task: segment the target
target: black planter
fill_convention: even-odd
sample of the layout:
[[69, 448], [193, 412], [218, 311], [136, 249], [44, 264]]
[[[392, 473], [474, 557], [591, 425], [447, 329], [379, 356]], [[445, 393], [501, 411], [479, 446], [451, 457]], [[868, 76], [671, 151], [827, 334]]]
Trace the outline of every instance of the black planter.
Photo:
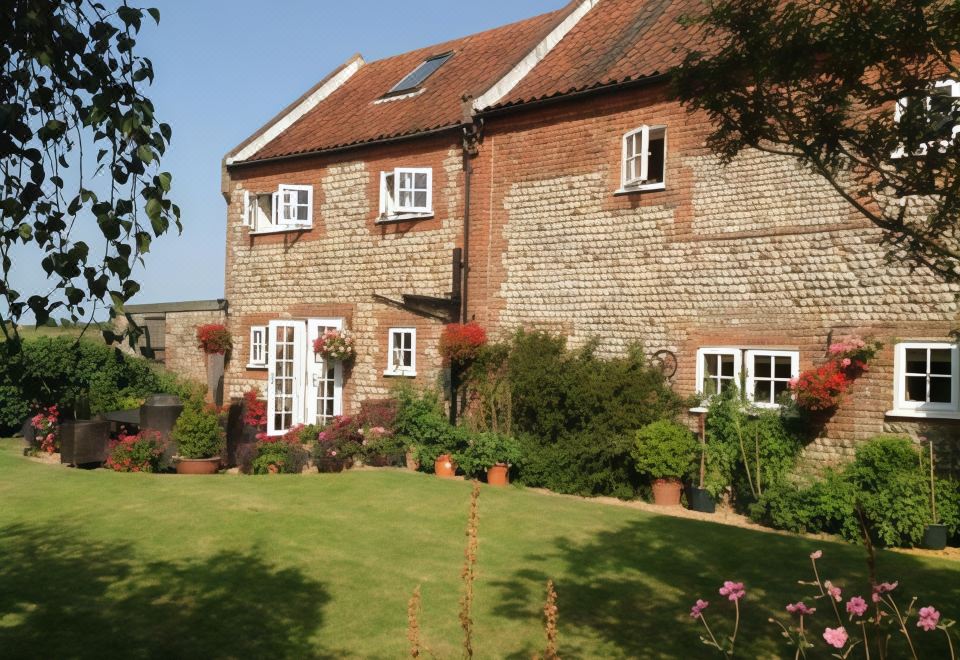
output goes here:
[[944, 525], [927, 525], [925, 528], [922, 545], [925, 548], [933, 550], [942, 550], [946, 547], [947, 541], [947, 527]]
[[161, 464], [168, 466], [173, 464], [173, 458], [177, 453], [177, 444], [171, 437], [172, 430], [183, 409], [182, 403], [177, 396], [161, 394], [149, 396], [139, 410], [139, 430], [158, 432], [165, 443], [164, 455]]
[[691, 486], [687, 488], [686, 493], [690, 510], [708, 513], [715, 513], [716, 507], [714, 500], [707, 490]]
[[108, 456], [108, 447], [110, 431], [110, 421], [70, 421], [60, 424], [61, 456], [61, 463], [78, 466], [104, 463]]
[[316, 463], [317, 468], [320, 473], [337, 473], [342, 472], [346, 466], [345, 460], [333, 457], [326, 457], [318, 460]]

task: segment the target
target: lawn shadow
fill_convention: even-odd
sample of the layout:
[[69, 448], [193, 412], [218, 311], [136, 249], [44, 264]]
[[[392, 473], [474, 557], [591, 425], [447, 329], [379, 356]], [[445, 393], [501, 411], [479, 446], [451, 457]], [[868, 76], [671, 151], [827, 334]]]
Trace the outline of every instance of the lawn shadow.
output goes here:
[[[784, 605], [814, 595], [812, 587], [799, 585], [798, 580], [812, 580], [809, 552], [823, 548], [822, 576], [844, 587], [844, 596], [869, 595], [865, 555], [860, 547], [772, 534], [677, 518], [653, 517], [635, 520], [580, 542], [561, 537], [545, 543], [546, 553], [525, 557], [518, 572], [494, 584], [502, 598], [493, 613], [509, 619], [527, 619], [534, 625], [541, 621], [545, 584], [549, 577], [556, 582], [560, 624], [560, 650], [562, 657], [589, 657], [592, 653], [563, 632], [576, 633], [576, 639], [596, 640], [613, 649], [611, 656], [653, 658], [710, 657], [717, 655], [699, 641], [700, 625], [689, 617], [690, 606], [700, 597], [711, 602], [707, 615], [718, 634], [726, 634], [733, 619], [733, 606], [717, 593], [724, 580], [744, 581], [747, 591], [737, 655], [744, 657], [793, 657], [770, 617], [789, 622]], [[920, 605], [935, 604], [950, 618], [960, 615], [955, 604], [960, 602], [960, 564], [956, 570], [931, 566], [912, 556], [886, 552], [879, 557], [880, 579], [900, 580], [899, 600], [908, 602], [913, 595], [921, 596]], [[828, 602], [817, 602], [820, 610], [812, 622], [818, 649], [808, 657], [831, 657], [819, 636], [824, 627], [838, 625]], [[924, 657], [937, 657], [946, 651], [942, 635], [920, 639], [931, 651]], [[890, 657], [900, 657], [900, 640], [895, 634]], [[510, 657], [529, 658], [536, 648], [528, 648]]]
[[89, 540], [75, 527], [21, 524], [0, 529], [0, 652], [4, 658], [240, 658], [253, 657], [326, 658], [341, 655], [319, 647], [314, 635], [323, 623], [323, 610], [330, 599], [325, 587], [296, 569], [277, 569], [253, 554], [223, 553], [178, 563], [146, 562], [138, 559], [129, 543], [108, 544]]

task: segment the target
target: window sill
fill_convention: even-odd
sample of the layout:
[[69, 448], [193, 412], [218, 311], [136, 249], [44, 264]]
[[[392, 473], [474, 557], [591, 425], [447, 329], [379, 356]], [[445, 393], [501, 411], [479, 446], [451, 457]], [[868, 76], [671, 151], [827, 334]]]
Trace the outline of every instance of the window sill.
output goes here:
[[268, 366], [264, 364], [249, 364], [245, 366], [247, 370], [267, 370]]
[[420, 220], [425, 220], [435, 218], [434, 213], [430, 212], [431, 213], [411, 213], [388, 216], [380, 216], [374, 223], [379, 225], [389, 224], [407, 221]]
[[655, 184], [652, 184], [640, 186], [626, 187], [622, 187], [613, 193], [615, 196], [619, 196], [645, 192], [658, 191], [665, 190], [665, 183], [659, 183]]
[[417, 374], [415, 371], [397, 371], [385, 370], [383, 373], [384, 377], [401, 378], [415, 378]]
[[687, 411], [692, 414], [704, 414], [708, 413], [709, 409], [701, 406], [702, 407], [697, 407], [691, 408]]
[[886, 417], [912, 418], [917, 419], [933, 419], [960, 420], [960, 412], [952, 411], [918, 410], [904, 410], [896, 409], [885, 412]]
[[249, 232], [249, 236], [262, 236], [276, 234], [298, 232], [306, 232], [312, 230], [313, 226], [304, 226], [300, 227], [280, 228], [275, 229], [251, 231]]

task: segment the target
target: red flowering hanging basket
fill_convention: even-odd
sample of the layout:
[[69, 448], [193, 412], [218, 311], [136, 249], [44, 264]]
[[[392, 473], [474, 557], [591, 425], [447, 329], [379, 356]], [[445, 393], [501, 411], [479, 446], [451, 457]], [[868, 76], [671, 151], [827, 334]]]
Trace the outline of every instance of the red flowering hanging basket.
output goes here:
[[467, 324], [450, 324], [445, 327], [440, 339], [439, 350], [442, 357], [453, 363], [463, 364], [476, 358], [480, 351], [487, 341], [486, 331], [476, 323], [472, 322]]
[[855, 380], [868, 370], [868, 362], [873, 359], [882, 346], [879, 342], [851, 337], [830, 345], [828, 352], [828, 361], [817, 367], [803, 372], [791, 385], [797, 404], [801, 409], [813, 413], [828, 413], [834, 411], [841, 403], [844, 397]]
[[197, 327], [197, 335], [198, 347], [207, 354], [215, 354], [224, 355], [232, 349], [232, 336], [223, 324], [206, 324]]

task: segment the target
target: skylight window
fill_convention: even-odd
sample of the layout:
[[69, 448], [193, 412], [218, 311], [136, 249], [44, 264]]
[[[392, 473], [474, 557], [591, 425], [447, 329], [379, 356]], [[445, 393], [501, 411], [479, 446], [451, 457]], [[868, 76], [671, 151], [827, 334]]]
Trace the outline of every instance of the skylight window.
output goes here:
[[422, 63], [414, 70], [393, 87], [387, 94], [388, 96], [408, 93], [415, 90], [430, 76], [436, 71], [454, 55], [450, 52], [429, 58]]

